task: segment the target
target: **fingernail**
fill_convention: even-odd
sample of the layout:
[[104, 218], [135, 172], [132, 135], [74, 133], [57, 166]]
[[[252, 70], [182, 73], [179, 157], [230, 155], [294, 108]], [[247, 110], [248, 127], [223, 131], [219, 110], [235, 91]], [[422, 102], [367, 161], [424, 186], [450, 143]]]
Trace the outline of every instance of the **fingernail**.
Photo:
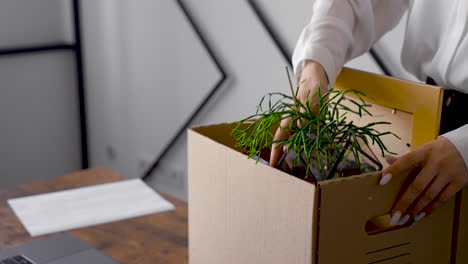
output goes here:
[[387, 184], [392, 178], [392, 174], [388, 173], [386, 174], [382, 177], [380, 181], [380, 185], [383, 186]]
[[396, 211], [391, 218], [390, 222], [390, 226], [396, 226], [399, 222], [401, 217], [401, 213], [400, 211]]
[[414, 219], [415, 222], [419, 221], [423, 218], [425, 217], [426, 213], [425, 212], [421, 212], [421, 213], [417, 215]]
[[408, 215], [406, 215], [400, 220], [398, 224], [401, 225], [403, 225], [409, 220], [410, 216], [411, 215], [406, 214]]

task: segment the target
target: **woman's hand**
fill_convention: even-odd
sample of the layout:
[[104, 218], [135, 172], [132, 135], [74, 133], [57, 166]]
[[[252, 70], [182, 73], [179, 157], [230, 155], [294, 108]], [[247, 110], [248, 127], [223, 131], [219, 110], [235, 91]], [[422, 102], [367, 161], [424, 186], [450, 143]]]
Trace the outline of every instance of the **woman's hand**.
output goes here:
[[[321, 87], [321, 92], [324, 93], [328, 90], [328, 81], [327, 76], [322, 66], [318, 63], [314, 61], [306, 60], [302, 72], [298, 78], [300, 86], [297, 96], [298, 100], [305, 105], [308, 100], [310, 105], [318, 104], [318, 97], [314, 97], [312, 96], [317, 93], [319, 83]], [[282, 120], [279, 127], [276, 132], [273, 141], [274, 141], [289, 137], [287, 131], [281, 128], [287, 127], [291, 121], [291, 118], [287, 118]], [[272, 147], [272, 151], [270, 155], [270, 165], [274, 167], [276, 166], [283, 153], [283, 149], [278, 147], [277, 144], [274, 143]], [[312, 111], [318, 112], [319, 109], [312, 108]]]
[[380, 184], [384, 185], [390, 181], [392, 177], [406, 177], [413, 168], [420, 168], [419, 172], [412, 182], [408, 186], [401, 197], [396, 202], [391, 211], [391, 226], [404, 224], [411, 219], [418, 221], [425, 216], [430, 214], [436, 209], [453, 197], [459, 191], [468, 184], [468, 171], [464, 160], [454, 145], [447, 139], [443, 137], [439, 137], [438, 139], [430, 142], [405, 155], [400, 158], [388, 158], [387, 161], [392, 164], [385, 170], [382, 173]]

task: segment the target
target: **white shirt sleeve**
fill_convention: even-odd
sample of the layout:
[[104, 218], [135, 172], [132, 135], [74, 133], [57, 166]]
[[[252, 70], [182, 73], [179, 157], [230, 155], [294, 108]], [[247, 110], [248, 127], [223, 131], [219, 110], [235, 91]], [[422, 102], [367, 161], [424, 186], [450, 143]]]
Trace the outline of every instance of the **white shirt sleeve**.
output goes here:
[[463, 158], [468, 168], [468, 124], [457, 129], [444, 134], [442, 136], [450, 140], [455, 146]]
[[321, 64], [327, 74], [330, 83], [330, 87], [333, 87], [337, 76], [346, 62], [355, 57], [362, 54], [370, 49], [375, 41], [397, 24], [408, 7], [410, 0], [316, 0], [313, 7], [313, 13], [310, 23], [306, 26], [301, 34], [295, 49], [292, 60], [296, 77], [301, 73], [304, 60], [313, 60]]

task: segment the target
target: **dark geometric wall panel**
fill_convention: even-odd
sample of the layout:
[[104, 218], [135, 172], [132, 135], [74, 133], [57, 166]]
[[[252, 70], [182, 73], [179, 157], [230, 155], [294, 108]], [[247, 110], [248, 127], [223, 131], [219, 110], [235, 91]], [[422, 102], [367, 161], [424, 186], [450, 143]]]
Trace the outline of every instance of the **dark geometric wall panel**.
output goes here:
[[[201, 111], [210, 101], [219, 90], [221, 88], [227, 77], [226, 69], [225, 71], [220, 60], [212, 46], [206, 38], [201, 27], [197, 24], [196, 20], [191, 13], [189, 9], [182, 0], [177, 0], [176, 2], [184, 16], [187, 26], [191, 26], [192, 34], [196, 34], [196, 36], [199, 40], [201, 45], [205, 50], [206, 54], [216, 67], [220, 75], [216, 81], [207, 91], [205, 87], [205, 93], [194, 106], [192, 111], [186, 117], [181, 120], [182, 122], [179, 126], [176, 131], [172, 132], [173, 136], [170, 136], [168, 139], [157, 152], [155, 160], [151, 163], [149, 167], [144, 173], [142, 177], [145, 180], [152, 176], [153, 172], [159, 165], [164, 156], [166, 155], [176, 142], [184, 133]], [[200, 65], [197, 65], [201, 62], [197, 60], [190, 61], [188, 58], [185, 62], [199, 69]], [[182, 41], [182, 43], [171, 43], [177, 45], [187, 43], [186, 41]], [[192, 98], [191, 98], [191, 102], [197, 101]], [[181, 89], [186, 87], [174, 87]], [[175, 100], [179, 100], [181, 98], [174, 98]], [[177, 50], [173, 51], [167, 51], [170, 52], [177, 52]], [[176, 69], [177, 66], [171, 69], [172, 70]]]

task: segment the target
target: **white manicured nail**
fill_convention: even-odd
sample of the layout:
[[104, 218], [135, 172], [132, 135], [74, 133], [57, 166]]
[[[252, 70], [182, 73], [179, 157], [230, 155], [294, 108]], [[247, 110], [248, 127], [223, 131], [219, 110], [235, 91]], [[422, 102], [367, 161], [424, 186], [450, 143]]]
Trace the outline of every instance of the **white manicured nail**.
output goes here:
[[406, 215], [400, 220], [398, 224], [401, 225], [403, 225], [409, 220], [410, 216], [411, 215], [406, 214], [408, 215]]
[[415, 222], [419, 221], [423, 218], [425, 218], [423, 217], [427, 214], [425, 212], [421, 212], [421, 213], [417, 215], [414, 219]]
[[380, 185], [383, 186], [387, 184], [392, 178], [392, 174], [388, 173], [386, 174], [382, 177], [380, 181]]
[[401, 213], [400, 211], [396, 211], [391, 218], [390, 222], [390, 226], [396, 226], [399, 222], [401, 217]]

